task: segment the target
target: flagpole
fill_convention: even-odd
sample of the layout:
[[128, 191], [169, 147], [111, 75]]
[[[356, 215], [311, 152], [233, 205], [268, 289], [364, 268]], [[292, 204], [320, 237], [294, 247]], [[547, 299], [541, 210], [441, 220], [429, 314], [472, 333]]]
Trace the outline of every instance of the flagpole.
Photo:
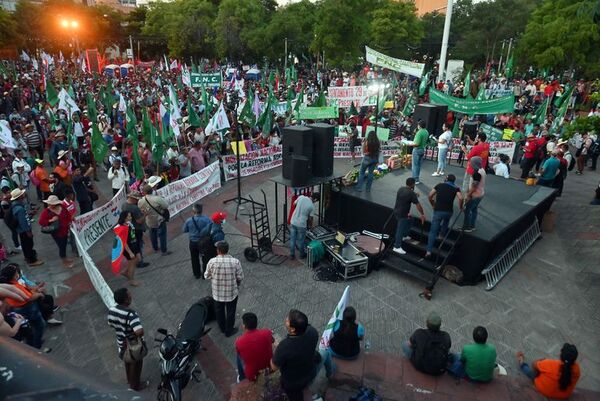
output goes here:
[[450, 30], [452, 15], [453, 4], [453, 0], [448, 0], [446, 10], [446, 14], [442, 41], [440, 59], [439, 69], [438, 82], [444, 81], [444, 77], [446, 66], [446, 62]]

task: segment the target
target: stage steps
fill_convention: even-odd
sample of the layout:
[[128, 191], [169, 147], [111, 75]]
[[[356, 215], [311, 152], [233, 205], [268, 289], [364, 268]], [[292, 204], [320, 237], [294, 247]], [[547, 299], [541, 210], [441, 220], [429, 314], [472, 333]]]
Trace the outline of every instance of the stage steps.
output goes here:
[[422, 230], [421, 225], [415, 222], [409, 233], [411, 238], [402, 242], [402, 248], [407, 252], [404, 256], [392, 251], [392, 243], [384, 256], [380, 261], [381, 266], [393, 269], [418, 280], [428, 284], [432, 282], [437, 273], [437, 267], [449, 256], [460, 237], [460, 233], [455, 230], [451, 231], [449, 236], [439, 249], [441, 239], [437, 237], [431, 258], [425, 258], [427, 241], [429, 232], [429, 224]]

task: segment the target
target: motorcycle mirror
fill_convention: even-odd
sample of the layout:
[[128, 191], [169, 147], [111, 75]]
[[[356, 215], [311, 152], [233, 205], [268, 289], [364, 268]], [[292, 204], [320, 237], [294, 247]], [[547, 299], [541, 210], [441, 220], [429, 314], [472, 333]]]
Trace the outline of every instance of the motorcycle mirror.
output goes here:
[[168, 333], [168, 331], [167, 330], [163, 328], [160, 328], [156, 331], [159, 333], [166, 336]]

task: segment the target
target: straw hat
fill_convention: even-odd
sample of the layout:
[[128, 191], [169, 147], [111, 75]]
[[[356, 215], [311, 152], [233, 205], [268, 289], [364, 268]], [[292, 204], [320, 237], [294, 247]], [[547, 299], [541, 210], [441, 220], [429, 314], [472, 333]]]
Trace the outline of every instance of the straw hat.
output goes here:
[[19, 188], [12, 190], [10, 193], [11, 197], [10, 200], [12, 201], [16, 200], [20, 198], [26, 194], [26, 191], [21, 189], [17, 189]]
[[148, 180], [148, 185], [153, 188], [157, 185], [162, 181], [162, 177], [158, 176], [151, 176]]
[[58, 154], [58, 159], [60, 159], [67, 155], [68, 153], [68, 151], [62, 150], [60, 150]]
[[59, 205], [63, 202], [55, 195], [50, 195], [47, 200], [42, 201], [47, 204], [52, 206], [57, 205]]

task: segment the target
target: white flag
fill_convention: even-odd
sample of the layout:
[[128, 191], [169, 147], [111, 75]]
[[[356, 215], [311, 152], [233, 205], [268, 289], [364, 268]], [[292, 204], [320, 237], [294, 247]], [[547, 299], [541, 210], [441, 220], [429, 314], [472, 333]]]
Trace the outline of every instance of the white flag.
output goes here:
[[170, 64], [169, 69], [178, 69], [178, 65], [177, 60], [172, 60], [174, 61]]
[[170, 85], [169, 90], [170, 115], [171, 114], [176, 119], [182, 118], [181, 117], [181, 116], [179, 108], [179, 103], [175, 90], [172, 85]]
[[60, 52], [59, 50], [59, 62], [62, 63], [64, 62], [64, 57], [61, 50]]
[[85, 57], [83, 57], [81, 63], [81, 68], [84, 73], [87, 73], [87, 69], [86, 64]]
[[219, 131], [230, 128], [229, 120], [225, 111], [222, 103], [221, 103], [217, 111], [211, 120], [213, 129], [217, 131]]
[[32, 61], [31, 60], [31, 59], [29, 55], [23, 50], [22, 49], [21, 58], [22, 60], [26, 62]]
[[188, 71], [187, 66], [185, 66], [182, 71], [182, 80], [183, 84], [190, 88], [191, 88], [191, 78], [189, 70]]
[[76, 103], [69, 95], [64, 88], [58, 93], [59, 102], [58, 109], [61, 109], [67, 111], [68, 117], [70, 119], [73, 113], [80, 110]]
[[120, 96], [119, 100], [118, 111], [126, 113], [127, 106], [125, 100], [122, 95], [123, 94], [118, 95]]
[[164, 60], [165, 62], [164, 67], [165, 71], [168, 71], [169, 63], [167, 58], [166, 55], [163, 54]]
[[171, 128], [176, 137], [179, 137], [180, 135], [180, 131], [179, 126], [176, 119], [175, 119], [173, 114], [170, 114], [170, 122], [169, 120], [170, 126]]
[[14, 149], [17, 147], [13, 137], [11, 129], [9, 123], [5, 120], [0, 120], [0, 143], [3, 147]]
[[39, 66], [38, 63], [37, 59], [35, 57], [32, 61], [33, 67], [35, 71], [38, 71]]
[[349, 294], [349, 286], [347, 286], [344, 291], [344, 292], [325, 329], [319, 342], [319, 350], [325, 350], [329, 347], [329, 343], [337, 320], [342, 320], [343, 313], [347, 305]]

